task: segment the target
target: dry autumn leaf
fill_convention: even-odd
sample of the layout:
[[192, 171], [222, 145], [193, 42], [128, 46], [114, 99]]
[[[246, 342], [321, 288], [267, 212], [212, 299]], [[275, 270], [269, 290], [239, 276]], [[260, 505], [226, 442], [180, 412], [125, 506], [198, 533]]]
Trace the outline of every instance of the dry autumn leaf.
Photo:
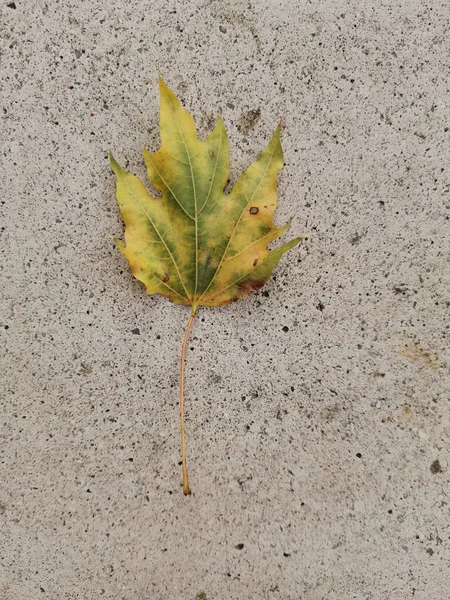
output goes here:
[[190, 305], [192, 309], [182, 345], [181, 361], [180, 406], [182, 449], [183, 493], [190, 494], [186, 464], [184, 424], [184, 368], [186, 345], [194, 316], [199, 306], [219, 306], [244, 298], [264, 285], [283, 254], [298, 244], [301, 238], [294, 239], [271, 252], [266, 246], [281, 235], [289, 226], [277, 227], [273, 224], [273, 214], [276, 207], [276, 175], [283, 166], [283, 156], [280, 141], [280, 124], [276, 129], [269, 143], [256, 160], [240, 177], [229, 194], [224, 192], [229, 173], [229, 145], [223, 122], [219, 116], [213, 131], [202, 143], [197, 137], [194, 120], [160, 78], [160, 122], [161, 148], [155, 153], [143, 150], [149, 178], [154, 187], [162, 192], [162, 198], [153, 198], [140, 180], [122, 168], [111, 155], [111, 164], [117, 179], [117, 198], [125, 227], [125, 243], [115, 240], [128, 261], [133, 275], [145, 285], [148, 294], [162, 294], [178, 304]]

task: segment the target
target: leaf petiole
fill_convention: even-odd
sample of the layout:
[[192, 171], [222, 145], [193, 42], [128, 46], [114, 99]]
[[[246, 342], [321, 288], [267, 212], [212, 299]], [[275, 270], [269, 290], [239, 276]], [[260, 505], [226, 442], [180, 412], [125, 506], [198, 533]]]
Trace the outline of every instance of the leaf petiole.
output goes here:
[[183, 476], [183, 491], [184, 495], [190, 495], [191, 491], [189, 485], [186, 461], [185, 429], [184, 424], [184, 373], [186, 349], [190, 331], [195, 315], [198, 306], [193, 305], [191, 314], [185, 330], [185, 334], [182, 346], [180, 374], [180, 413], [181, 435], [182, 470]]

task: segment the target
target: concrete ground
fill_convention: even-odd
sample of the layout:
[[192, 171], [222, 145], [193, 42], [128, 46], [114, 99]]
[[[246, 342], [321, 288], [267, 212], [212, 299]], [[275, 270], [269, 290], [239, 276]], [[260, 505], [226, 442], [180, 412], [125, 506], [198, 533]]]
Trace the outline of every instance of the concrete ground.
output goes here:
[[[450, 596], [450, 466], [449, 353], [450, 287], [449, 4], [443, 0], [254, 1], [184, 0], [157, 1], [1, 0], [1, 342], [2, 416], [0, 600], [277, 600], [448, 600]], [[265, 289], [245, 301], [222, 308], [199, 310], [187, 356], [187, 438], [192, 497], [181, 493], [178, 409], [179, 350], [189, 311], [159, 296], [148, 297], [109, 237], [123, 234], [107, 154], [108, 148], [133, 172], [145, 178], [141, 148], [158, 149], [158, 70], [195, 117], [201, 137], [209, 133], [215, 114], [222, 114], [230, 137], [233, 182], [267, 141], [282, 114], [286, 166], [279, 178], [278, 224], [294, 216], [290, 235], [308, 234], [309, 240], [285, 256]]]

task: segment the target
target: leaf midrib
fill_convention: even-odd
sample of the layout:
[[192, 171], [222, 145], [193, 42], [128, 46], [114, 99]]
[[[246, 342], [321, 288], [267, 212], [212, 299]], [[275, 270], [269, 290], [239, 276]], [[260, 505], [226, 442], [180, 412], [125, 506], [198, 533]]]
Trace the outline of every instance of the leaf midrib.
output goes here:
[[195, 234], [195, 275], [194, 298], [197, 294], [198, 280], [198, 224], [197, 203], [197, 199], [196, 184], [192, 164], [191, 158], [186, 141], [178, 123], [170, 96], [167, 93], [168, 102], [173, 113], [175, 117], [174, 120], [175, 123], [184, 145], [186, 154], [188, 159], [191, 173], [192, 184], [192, 188], [194, 196], [194, 212]]

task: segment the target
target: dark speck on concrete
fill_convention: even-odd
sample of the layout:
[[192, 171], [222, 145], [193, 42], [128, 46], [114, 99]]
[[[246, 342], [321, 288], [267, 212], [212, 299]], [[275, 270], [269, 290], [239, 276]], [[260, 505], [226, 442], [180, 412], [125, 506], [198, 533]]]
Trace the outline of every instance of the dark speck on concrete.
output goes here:
[[259, 120], [261, 116], [261, 108], [256, 109], [247, 111], [248, 112], [243, 113], [238, 122], [237, 125], [238, 130], [242, 133], [246, 133], [255, 127]]
[[434, 474], [438, 474], [443, 472], [443, 469], [438, 459], [437, 459], [431, 464], [430, 469], [430, 471]]
[[132, 329], [131, 332], [131, 333], [136, 335], [140, 335], [140, 329], [136, 327], [137, 328]]

